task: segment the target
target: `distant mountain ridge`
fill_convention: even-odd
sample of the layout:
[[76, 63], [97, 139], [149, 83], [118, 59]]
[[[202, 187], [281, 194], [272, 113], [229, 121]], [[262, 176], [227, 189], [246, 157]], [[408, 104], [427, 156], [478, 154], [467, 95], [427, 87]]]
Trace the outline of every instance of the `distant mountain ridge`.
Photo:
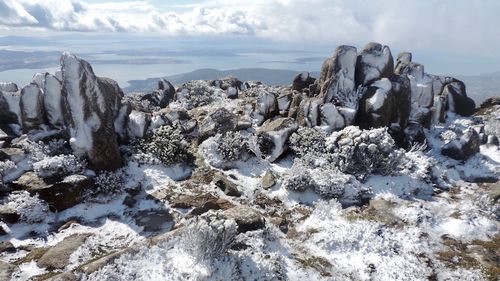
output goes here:
[[[155, 88], [159, 79], [164, 78], [166, 79], [176, 86], [192, 80], [207, 80], [216, 79], [229, 76], [233, 76], [244, 81], [253, 80], [260, 81], [266, 84], [273, 85], [289, 85], [297, 74], [302, 73], [300, 71], [277, 69], [253, 68], [245, 68], [230, 70], [220, 70], [208, 68], [200, 69], [191, 72], [178, 74], [164, 77], [151, 78], [143, 80], [133, 80], [127, 81], [130, 85], [124, 89], [127, 92], [136, 92], [149, 91]], [[318, 77], [320, 72], [314, 71], [310, 73], [314, 77]]]

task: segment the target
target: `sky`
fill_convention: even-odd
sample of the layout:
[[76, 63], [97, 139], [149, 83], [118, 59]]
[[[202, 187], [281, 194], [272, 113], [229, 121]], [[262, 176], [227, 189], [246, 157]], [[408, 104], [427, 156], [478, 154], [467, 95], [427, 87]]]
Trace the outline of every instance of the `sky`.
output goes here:
[[443, 64], [442, 69], [453, 73], [475, 73], [500, 71], [500, 59], [498, 55], [500, 48], [500, 1], [496, 0], [267, 0], [207, 0], [203, 1], [181, 0], [117, 1], [109, 0], [0, 0], [0, 35], [16, 35], [36, 37], [52, 36], [77, 33], [96, 40], [94, 35], [119, 34], [125, 37], [130, 36], [224, 38], [235, 36], [248, 40], [265, 40], [297, 46], [331, 46], [331, 53], [338, 44], [354, 45], [360, 48], [369, 42], [373, 41], [388, 45], [395, 50], [407, 50], [421, 54], [428, 61], [436, 60]]

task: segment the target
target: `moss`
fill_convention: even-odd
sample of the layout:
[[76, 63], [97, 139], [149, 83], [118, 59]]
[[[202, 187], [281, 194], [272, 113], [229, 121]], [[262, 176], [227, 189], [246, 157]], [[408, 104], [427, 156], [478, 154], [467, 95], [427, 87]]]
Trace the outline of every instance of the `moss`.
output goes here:
[[319, 256], [311, 256], [303, 257], [305, 256], [300, 256], [297, 254], [292, 254], [293, 258], [299, 262], [303, 266], [307, 268], [312, 268], [316, 270], [320, 273], [321, 276], [330, 277], [331, 275], [330, 271], [331, 271], [332, 266], [330, 262], [324, 258]]

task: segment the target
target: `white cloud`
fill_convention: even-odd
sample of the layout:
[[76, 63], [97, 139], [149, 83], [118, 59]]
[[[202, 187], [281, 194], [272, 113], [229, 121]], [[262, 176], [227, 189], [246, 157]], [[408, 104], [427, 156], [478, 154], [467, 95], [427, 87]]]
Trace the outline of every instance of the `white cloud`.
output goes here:
[[495, 0], [402, 0], [381, 0], [375, 1], [351, 0], [209, 0], [196, 4], [186, 4], [182, 10], [176, 7], [175, 12], [162, 10], [146, 1], [128, 1], [94, 4], [73, 0], [0, 0], [0, 28], [36, 29], [70, 31], [155, 33], [172, 36], [183, 35], [215, 35], [242, 34], [295, 42], [362, 44], [369, 41], [378, 41], [391, 45], [414, 49], [437, 48], [443, 50], [472, 51], [495, 53], [500, 46], [500, 19], [497, 15], [500, 10], [500, 2]]

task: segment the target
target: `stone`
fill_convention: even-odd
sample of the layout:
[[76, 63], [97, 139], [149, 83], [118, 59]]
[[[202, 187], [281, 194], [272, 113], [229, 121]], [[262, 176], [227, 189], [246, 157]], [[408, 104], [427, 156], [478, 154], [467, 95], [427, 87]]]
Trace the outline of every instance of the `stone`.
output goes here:
[[219, 173], [215, 175], [213, 179], [213, 183], [220, 189], [224, 191], [224, 192], [227, 196], [236, 197], [240, 197], [242, 194], [238, 187], [238, 185], [233, 182], [226, 177], [225, 175]]
[[114, 126], [114, 121], [120, 109], [123, 93], [116, 82], [110, 79], [97, 77], [89, 63], [71, 54], [64, 52], [61, 58], [61, 63], [63, 90], [63, 112], [65, 121], [70, 133], [70, 144], [76, 156], [88, 158], [92, 168], [96, 170], [115, 170], [122, 166], [121, 156], [119, 151], [116, 132]]
[[256, 102], [255, 109], [256, 118], [260, 119], [258, 123], [262, 125], [262, 122], [279, 114], [279, 108], [277, 100], [275, 94], [268, 92], [263, 92], [263, 93], [259, 95]]
[[145, 136], [148, 129], [151, 123], [151, 114], [139, 111], [133, 110], [132, 110], [128, 116], [127, 129], [127, 136], [130, 138], [142, 138]]
[[475, 154], [479, 152], [480, 148], [480, 140], [479, 135], [474, 129], [470, 128], [464, 131], [460, 139], [453, 140], [445, 144], [441, 149], [441, 154], [457, 160], [465, 160]]
[[128, 135], [129, 121], [130, 115], [132, 111], [132, 106], [130, 102], [128, 101], [122, 101], [120, 108], [116, 117], [115, 116], [114, 124], [115, 130], [118, 136], [120, 141], [123, 142], [128, 140]]
[[237, 206], [223, 212], [229, 218], [233, 218], [238, 226], [238, 233], [242, 233], [256, 230], [261, 229], [265, 227], [265, 220], [261, 213], [252, 208], [244, 206]]
[[487, 144], [490, 145], [494, 146], [498, 146], [500, 145], [498, 137], [494, 135], [488, 135], [487, 140]]
[[39, 198], [47, 202], [52, 210], [61, 211], [70, 208], [84, 201], [85, 191], [91, 189], [94, 185], [93, 179], [87, 176], [81, 175], [72, 175], [65, 177], [62, 181], [51, 183], [45, 181], [32, 172], [27, 172], [21, 176], [18, 180], [12, 182], [12, 186], [16, 189], [22, 189], [27, 191], [31, 194], [38, 194]]
[[44, 124], [45, 118], [45, 111], [43, 101], [43, 95], [41, 89], [35, 84], [32, 83], [25, 86], [21, 91], [20, 105], [22, 122], [23, 132], [28, 132], [31, 130], [38, 129], [40, 125]]
[[134, 217], [135, 222], [138, 226], [143, 227], [143, 231], [148, 232], [168, 231], [172, 229], [175, 224], [172, 215], [165, 209], [158, 210], [142, 210], [135, 214]]
[[320, 124], [318, 128], [325, 132], [330, 133], [337, 130], [344, 128], [346, 124], [344, 117], [339, 110], [334, 104], [330, 103], [324, 103], [319, 108]]
[[1, 148], [0, 151], [0, 161], [10, 160], [16, 163], [18, 163], [25, 159], [27, 157], [24, 151], [25, 150], [23, 150], [19, 148], [9, 147], [7, 148]]
[[360, 106], [358, 110], [357, 124], [363, 129], [383, 127], [388, 126], [391, 122], [396, 105], [393, 100], [392, 83], [388, 78], [382, 78], [382, 79], [374, 81], [371, 85], [367, 87], [360, 101]]
[[423, 144], [426, 142], [426, 138], [423, 126], [420, 123], [416, 122], [410, 122], [404, 130], [405, 138], [405, 148], [412, 148], [410, 147], [416, 144]]
[[276, 181], [275, 177], [272, 172], [268, 171], [266, 171], [262, 177], [261, 180], [261, 187], [264, 189], [269, 189], [273, 187], [276, 183]]
[[388, 78], [392, 76], [394, 72], [394, 61], [389, 47], [373, 42], [366, 45], [357, 58], [355, 72], [355, 76], [356, 86], [362, 85], [365, 86], [376, 80], [383, 78]]
[[1, 261], [0, 262], [0, 281], [8, 281], [12, 280], [12, 274], [18, 270], [18, 266], [15, 265], [7, 262]]
[[279, 113], [281, 116], [285, 116], [285, 118], [288, 114], [289, 109], [292, 101], [293, 96], [292, 92], [282, 92], [277, 98]]
[[7, 92], [15, 92], [19, 91], [18, 85], [12, 82], [0, 82], [0, 91]]
[[20, 216], [21, 215], [17, 214], [16, 210], [9, 206], [4, 204], [5, 205], [0, 205], [0, 220], [6, 223], [13, 224], [18, 222], [20, 218]]
[[199, 130], [200, 138], [205, 139], [209, 137], [214, 136], [217, 134], [222, 134], [231, 131], [235, 131], [237, 127], [238, 123], [238, 116], [225, 108], [220, 107], [211, 113], [205, 118], [200, 122]]
[[291, 118], [279, 118], [274, 120], [266, 122], [258, 129], [254, 142], [249, 146], [256, 155], [256, 156], [271, 162], [273, 162], [283, 155], [288, 148], [287, 143], [289, 136], [298, 129], [298, 125], [296, 121]]
[[475, 113], [475, 102], [471, 98], [467, 97], [465, 84], [462, 81], [456, 80], [452, 82], [445, 85], [443, 91], [441, 95], [447, 97], [448, 104], [448, 110], [457, 114], [464, 116], [469, 116]]
[[[390, 79], [392, 85], [391, 90], [391, 94], [393, 106], [392, 114], [390, 122], [399, 124], [403, 128], [407, 126], [409, 120], [411, 108], [411, 85], [410, 80], [407, 76], [401, 75], [393, 75]], [[411, 53], [410, 58], [411, 60]]]
[[74, 234], [67, 237], [63, 240], [52, 247], [48, 249], [48, 251], [43, 254], [37, 262], [37, 266], [44, 268], [48, 270], [60, 270], [65, 268], [69, 263], [70, 258], [71, 254], [75, 252], [80, 246], [84, 244], [87, 239], [92, 235], [90, 234]]
[[402, 65], [412, 62], [412, 53], [408, 52], [401, 52], [403, 53], [399, 53], [397, 57], [395, 69], [395, 73], [399, 73], [401, 72], [400, 67], [401, 69]]
[[16, 249], [12, 243], [7, 241], [1, 241], [0, 244], [0, 253], [7, 252], [14, 252]]
[[298, 91], [300, 92], [304, 90], [304, 89], [308, 89], [310, 85], [311, 85], [315, 82], [316, 78], [311, 77], [309, 72], [302, 72], [294, 77], [292, 84], [292, 90]]
[[62, 82], [54, 75], [48, 73], [44, 73], [43, 82], [41, 88], [43, 91], [43, 102], [48, 124], [56, 128], [62, 128], [64, 125], [64, 121], [62, 105], [63, 105], [62, 92]]
[[228, 87], [226, 91], [227, 97], [231, 99], [234, 99], [238, 98], [238, 89], [234, 87]]
[[311, 98], [306, 97], [302, 101], [299, 106], [299, 110], [296, 119], [300, 126], [317, 127], [320, 123], [320, 118], [319, 111], [320, 105], [324, 102], [319, 98]]
[[20, 95], [18, 92], [10, 93], [12, 92], [6, 92], [0, 91], [0, 123], [9, 124], [21, 124], [21, 120]]

